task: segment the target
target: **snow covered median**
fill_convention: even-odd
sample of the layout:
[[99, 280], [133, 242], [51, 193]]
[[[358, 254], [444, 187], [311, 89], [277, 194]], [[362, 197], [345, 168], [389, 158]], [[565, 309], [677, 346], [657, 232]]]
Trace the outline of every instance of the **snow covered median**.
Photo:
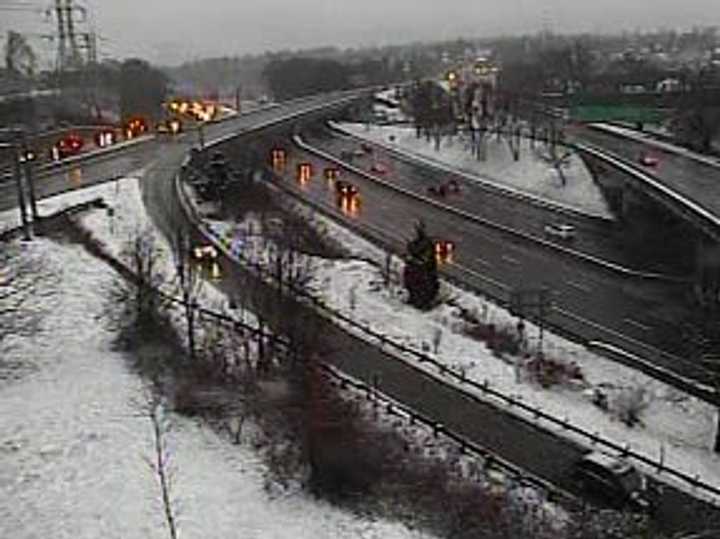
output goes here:
[[347, 123], [330, 123], [334, 128], [358, 138], [370, 141], [412, 158], [426, 161], [431, 165], [462, 173], [470, 180], [486, 184], [547, 203], [597, 217], [614, 219], [599, 188], [594, 182], [591, 174], [578, 155], [572, 153], [562, 166], [565, 185], [556, 168], [537, 155], [543, 143], [538, 142], [535, 149], [531, 148], [529, 139], [521, 138], [520, 161], [514, 161], [512, 152], [504, 139], [498, 140], [496, 136], [488, 136], [485, 161], [480, 161], [470, 152], [470, 143], [463, 134], [452, 138], [444, 137], [439, 151], [435, 151], [434, 142], [423, 137], [417, 139], [414, 127], [381, 126]]
[[[429, 313], [421, 313], [406, 304], [404, 289], [398, 284], [403, 264], [393, 257], [391, 272], [395, 282], [385, 287], [381, 269], [386, 261], [386, 253], [332, 221], [298, 205], [292, 205], [294, 212], [303, 213], [328, 235], [361, 259], [334, 261], [311, 257], [314, 279], [311, 289], [330, 308], [399, 344], [430, 356], [470, 380], [482, 384], [589, 432], [711, 485], [720, 488], [720, 458], [712, 451], [718, 412], [713, 406], [623, 365], [611, 361], [563, 338], [545, 331], [544, 356], [565, 371], [563, 376], [546, 388], [533, 370], [532, 358], [538, 347], [538, 328], [527, 322], [523, 334], [523, 348], [528, 354], [499, 353], [489, 345], [487, 330], [491, 325], [496, 334], [516, 336], [518, 320], [486, 299], [444, 283], [440, 293], [445, 300]], [[242, 256], [268, 268], [275, 247], [258, 235], [247, 241], [247, 222], [238, 224], [210, 221], [209, 226], [228, 246], [243, 241]], [[450, 383], [456, 384], [502, 406], [507, 405], [450, 377], [443, 377], [432, 364], [418, 362], [413, 355], [405, 355], [405, 359]], [[590, 440], [552, 423], [541, 421], [542, 425], [591, 448]], [[682, 480], [661, 474], [662, 478], [693, 494], [701, 493]], [[371, 337], [346, 322], [337, 322], [365, 339]], [[630, 428], [625, 421], [632, 412], [640, 421]], [[508, 407], [508, 413], [520, 413], [516, 407]], [[658, 472], [653, 466], [644, 470], [651, 474]], [[259, 231], [260, 222], [250, 226]], [[568, 376], [570, 372], [578, 373], [579, 377]], [[526, 418], [536, 421], [530, 413]]]

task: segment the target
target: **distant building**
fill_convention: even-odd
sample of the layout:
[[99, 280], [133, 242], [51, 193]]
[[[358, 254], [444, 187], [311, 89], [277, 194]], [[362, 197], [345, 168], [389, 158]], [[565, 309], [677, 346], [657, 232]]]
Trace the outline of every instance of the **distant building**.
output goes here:
[[710, 61], [711, 65], [716, 66], [720, 66], [720, 47], [716, 47], [711, 53], [710, 57]]
[[621, 83], [619, 86], [620, 93], [627, 94], [640, 94], [647, 93], [648, 89], [644, 83]]
[[661, 93], [666, 93], [679, 92], [683, 90], [683, 84], [679, 79], [675, 78], [667, 78], [657, 82], [655, 90]]

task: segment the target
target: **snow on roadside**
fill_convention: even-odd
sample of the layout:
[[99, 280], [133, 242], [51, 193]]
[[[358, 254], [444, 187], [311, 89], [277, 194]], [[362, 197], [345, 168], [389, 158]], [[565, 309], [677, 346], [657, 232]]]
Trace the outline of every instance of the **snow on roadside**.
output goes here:
[[[591, 432], [657, 461], [663, 452], [664, 463], [691, 476], [697, 475], [705, 482], [720, 487], [720, 458], [712, 452], [718, 411], [708, 404], [637, 371], [593, 353], [582, 346], [545, 331], [545, 354], [550, 358], [577, 363], [588, 382], [588, 386], [570, 385], [544, 389], [528, 378], [525, 370], [518, 369], [513, 358], [499, 359], [482, 342], [467, 336], [456, 308], [445, 304], [428, 313], [420, 313], [404, 303], [405, 292], [397, 284], [388, 290], [383, 287], [379, 268], [385, 262], [385, 252], [336, 223], [299, 204], [289, 204], [291, 209], [304, 215], [350, 251], [359, 259], [336, 261], [313, 259], [316, 275], [314, 289], [321, 295], [328, 306], [405, 346], [429, 354], [452, 369], [464, 371], [468, 378], [482, 384], [486, 379], [491, 387]], [[482, 321], [495, 324], [499, 328], [514, 328], [518, 320], [505, 310], [481, 297], [443, 282], [442, 294], [467, 310], [475, 312]], [[627, 392], [640, 388], [648, 405], [641, 415], [643, 426], [628, 428], [614, 415], [603, 411], [591, 402], [590, 388], [601, 388], [609, 397], [611, 410], [619, 407]], [[212, 226], [221, 237], [232, 239], [235, 225], [212, 221]], [[255, 261], [267, 261], [267, 247], [247, 250], [244, 254]], [[538, 328], [526, 321], [526, 333], [531, 348], [537, 345]], [[432, 340], [437, 331], [442, 334], [438, 354], [432, 354]], [[402, 262], [393, 256], [391, 270], [397, 278], [401, 274]], [[566, 436], [574, 436], [560, 427], [542, 422], [543, 426]], [[692, 491], [686, 483], [665, 477], [682, 489]], [[437, 369], [427, 364], [418, 365], [437, 376]], [[577, 437], [580, 444], [589, 445], [588, 439]]]
[[[618, 388], [644, 387], [651, 405], [643, 414], [644, 428], [629, 429], [591, 404], [587, 395], [571, 388], [544, 390], [527, 381], [518, 383], [515, 366], [495, 358], [485, 345], [460, 334], [460, 323], [450, 307], [445, 306], [428, 315], [422, 315], [404, 305], [400, 296], [392, 297], [381, 290], [373, 292], [379, 280], [377, 267], [361, 261], [331, 261], [317, 260], [317, 288], [322, 289], [329, 305], [349, 316], [357, 317], [377, 331], [382, 330], [403, 344], [420, 350], [430, 342], [435, 331], [442, 330], [443, 336], [437, 359], [454, 368], [463, 368], [469, 378], [482, 382], [487, 378], [493, 388], [512, 394], [576, 425], [598, 433], [621, 444], [629, 442], [632, 449], [654, 459], [658, 458], [663, 446], [665, 464], [720, 486], [720, 473], [715, 471], [717, 459], [711, 451], [716, 422], [716, 412], [711, 406], [631, 369], [591, 353], [582, 347], [551, 334], [546, 334], [547, 349], [551, 356], [575, 360], [593, 386], [608, 385]], [[82, 216], [82, 222], [117, 255], [123, 244], [134, 232], [152, 225], [143, 205], [137, 180], [128, 179], [115, 183], [98, 186], [45, 201], [45, 211], [54, 211], [65, 206], [101, 196], [115, 209], [113, 218], [99, 211]], [[453, 287], [446, 287], [446, 292], [467, 309], [474, 309], [499, 326], [513, 326], [516, 320], [506, 312], [483, 299]], [[384, 252], [330, 220], [313, 214], [313, 218], [327, 228], [332, 237], [339, 239], [359, 256], [370, 257], [379, 265], [384, 261]], [[224, 310], [228, 303], [225, 297], [209, 285], [203, 288], [204, 304]], [[255, 259], [268, 259], [269, 243], [246, 238], [249, 255]], [[172, 275], [174, 267], [169, 245], [157, 234], [167, 275]], [[237, 226], [212, 222], [219, 233], [228, 237], [238, 233]], [[245, 234], [260, 230], [259, 222], [252, 219], [243, 225]], [[350, 310], [350, 291], [355, 288], [356, 310]], [[537, 333], [537, 329], [528, 323], [527, 332], [531, 337]], [[399, 274], [401, 264], [395, 259], [393, 265], [395, 275]]]
[[[112, 349], [113, 334], [104, 326], [105, 290], [112, 285], [113, 272], [78, 246], [62, 246], [41, 238], [33, 242], [33, 248], [47, 255], [59, 277], [54, 292], [57, 301], [34, 337], [20, 340], [12, 353], [19, 357], [34, 358], [40, 370], [0, 389], [0, 484], [0, 537], [109, 538], [166, 538], [156, 481], [144, 460], [152, 457], [153, 436], [150, 421], [137, 412], [144, 395], [141, 380], [126, 369], [124, 355]], [[239, 536], [276, 537], [319, 537], [398, 538], [424, 537], [400, 524], [363, 519], [298, 493], [272, 500], [262, 487], [264, 466], [246, 446], [231, 446], [193, 420], [170, 415], [168, 441], [172, 455], [175, 496], [180, 506], [180, 530], [183, 537], [223, 538]], [[114, 202], [118, 207], [135, 208], [135, 216], [141, 219], [137, 181], [123, 181]], [[89, 200], [99, 194], [98, 190], [86, 194]], [[108, 220], [100, 211], [92, 218]], [[77, 202], [85, 195], [75, 194], [71, 197]]]
[[32, 358], [40, 367], [38, 372], [0, 390], [0, 481], [4, 495], [0, 504], [0, 537], [97, 537], [163, 537], [161, 514], [154, 504], [157, 497], [152, 477], [142, 459], [143, 455], [150, 456], [151, 432], [148, 423], [137, 417], [130, 400], [141, 395], [141, 382], [124, 369], [122, 356], [111, 350], [111, 338], [101, 320], [103, 304], [102, 290], [107, 284], [107, 270], [77, 247], [62, 247], [41, 238], [34, 242], [35, 249], [44, 250], [59, 274], [56, 308], [42, 321], [42, 326], [34, 337], [18, 340], [12, 354], [20, 358]]
[[[499, 359], [482, 343], [465, 335], [462, 322], [453, 307], [444, 305], [427, 314], [419, 313], [404, 302], [404, 292], [398, 288], [387, 290], [383, 288], [378, 268], [363, 261], [325, 262], [317, 265], [317, 281], [323, 284], [324, 296], [329, 306], [410, 348], [427, 353], [456, 371], [462, 370], [469, 379], [482, 384], [486, 379], [492, 388], [508, 395], [512, 395], [560, 419], [567, 418], [570, 423], [622, 445], [628, 444], [636, 452], [657, 461], [663, 446], [665, 464], [693, 476], [698, 475], [706, 482], [720, 487], [720, 459], [711, 450], [714, 439], [717, 412], [712, 406], [629, 368], [591, 353], [581, 347], [551, 334], [546, 334], [546, 354], [550, 357], [576, 362], [592, 387], [607, 386], [605, 391], [619, 399], [623, 393], [619, 389], [645, 388], [649, 406], [641, 415], [644, 427], [628, 428], [616, 418], [593, 405], [587, 393], [571, 386], [543, 389], [518, 370], [513, 362]], [[461, 305], [480, 314], [480, 318], [499, 327], [514, 327], [516, 321], [507, 312], [462, 290], [446, 285], [443, 290]], [[442, 335], [438, 354], [431, 354], [433, 336], [438, 332]], [[537, 335], [537, 328], [527, 323], [527, 334]], [[354, 290], [355, 309], [351, 307], [350, 290]], [[567, 435], [559, 426], [544, 425]], [[437, 373], [437, 369], [422, 363], [429, 372]], [[584, 444], [588, 445], [588, 439], [579, 439]]]
[[[118, 189], [106, 191], [103, 198], [115, 208], [115, 219], [122, 219], [111, 227], [107, 216], [100, 212], [92, 212], [82, 217], [82, 223], [93, 232], [94, 237], [100, 240], [115, 254], [119, 253], [124, 237], [132, 235], [138, 229], [142, 230], [151, 224], [143, 205], [139, 189], [135, 180], [129, 179], [123, 181]], [[242, 223], [232, 224], [209, 220], [209, 224], [224, 237], [239, 237], [245, 245], [246, 254], [250, 253], [251, 258], [269, 260], [272, 244], [261, 237], [262, 223], [257, 215], [250, 213]], [[502, 473], [493, 470], [486, 479], [493, 482], [494, 488], [499, 489], [514, 503], [523, 503], [537, 508], [543, 516], [561, 524], [566, 517], [563, 511], [554, 504], [546, 502], [541, 495], [531, 489], [516, 486]], [[457, 451], [455, 444], [436, 440], [428, 430], [420, 426], [405, 428], [401, 433], [413, 444], [432, 454], [446, 454], [452, 450]], [[201, 302], [210, 307], [212, 303], [223, 299], [222, 293], [207, 294], [213, 287], [204, 287]], [[391, 428], [396, 419], [381, 412], [376, 418], [384, 428]], [[161, 259], [169, 263], [171, 256], [168, 245], [162, 238], [158, 238], [163, 255]], [[342, 238], [344, 230], [340, 227], [333, 227], [332, 220], [324, 222], [335, 238]], [[222, 447], [224, 443], [216, 439], [214, 435], [209, 434], [213, 448]], [[462, 457], [467, 468], [474, 458], [470, 456]], [[295, 510], [295, 504], [290, 504], [288, 511], [292, 514]], [[365, 402], [364, 407], [367, 413], [371, 406]], [[196, 455], [194, 450], [182, 453]], [[352, 235], [344, 238], [352, 242]], [[172, 266], [168, 266], [167, 271], [172, 271]], [[179, 463], [178, 467], [182, 470], [184, 466]], [[345, 393], [352, 393], [347, 388]], [[222, 514], [216, 517], [222, 519]]]
[[612, 219], [613, 217], [601, 192], [594, 182], [591, 175], [580, 158], [573, 153], [564, 169], [567, 185], [563, 186], [561, 179], [553, 166], [538, 157], [530, 146], [530, 141], [522, 139], [520, 161], [514, 161], [507, 142], [492, 136], [487, 140], [487, 157], [485, 161], [479, 161], [470, 154], [468, 141], [461, 135], [451, 139], [443, 138], [440, 151], [435, 151], [434, 142], [416, 138], [414, 127], [384, 126], [368, 126], [364, 124], [340, 123], [335, 125], [341, 130], [356, 137], [374, 142], [414, 158], [459, 171], [475, 181], [492, 184], [498, 187], [520, 192], [595, 216]]

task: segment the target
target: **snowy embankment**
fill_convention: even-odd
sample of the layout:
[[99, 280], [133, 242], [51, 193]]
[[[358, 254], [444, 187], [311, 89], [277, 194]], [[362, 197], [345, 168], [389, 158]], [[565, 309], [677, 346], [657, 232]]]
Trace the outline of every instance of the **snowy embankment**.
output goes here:
[[[116, 277], [106, 265], [86, 253], [81, 247], [38, 239], [24, 246], [27, 256], [44, 256], [47, 271], [57, 276], [42, 294], [50, 307], [33, 338], [16, 339], [4, 358], [34, 365], [34, 370], [17, 380], [0, 384], [0, 504], [0, 537], [106, 538], [139, 539], [167, 537], [156, 479], [146, 461], [154, 459], [152, 424], [141, 410], [147, 396], [140, 378], [128, 371], [124, 356], [113, 349], [114, 335], [105, 324], [106, 292]], [[166, 436], [171, 456], [174, 499], [178, 508], [180, 536], [190, 538], [267, 537], [280, 538], [319, 537], [406, 538], [423, 536], [399, 524], [361, 518], [296, 493], [272, 500], [263, 488], [264, 465], [248, 446], [232, 446], [196, 421], [171, 414], [166, 418], [171, 428]], [[83, 218], [117, 249], [133, 230], [146, 223], [136, 179], [112, 184], [54, 198], [43, 204], [47, 211], [101, 196], [116, 209], [114, 223], [101, 211]]]
[[415, 159], [425, 160], [432, 165], [463, 173], [468, 179], [510, 191], [596, 217], [614, 219], [599, 188], [594, 182], [591, 174], [579, 156], [573, 153], [562, 166], [566, 184], [554, 166], [538, 154], [543, 146], [540, 142], [536, 143], [536, 149], [531, 148], [531, 142], [526, 138], [521, 139], [520, 161], [514, 161], [511, 149], [505, 139], [498, 140], [494, 135], [487, 137], [486, 160], [480, 161], [470, 152], [470, 141], [463, 133], [452, 138], [443, 137], [439, 151], [435, 149], [434, 141], [416, 137], [414, 127], [381, 126], [347, 123], [332, 123], [334, 127], [355, 137], [379, 144], [387, 148]]
[[[487, 382], [490, 387], [574, 425], [658, 462], [720, 488], [720, 457], [712, 451], [717, 423], [717, 411], [713, 406], [639, 372], [593, 353], [582, 346], [545, 331], [544, 344], [545, 356], [566, 366], [577, 366], [584, 380], [566, 380], [550, 388], [543, 388], [532, 374], [528, 359], [505, 354], [500, 357], [489, 349], [486, 342], [467, 334], [472, 328], [460, 314], [460, 307], [473, 314], [485, 325], [494, 324], [497, 330], [515, 333], [518, 319], [485, 299], [444, 283], [441, 295], [453, 301], [443, 303], [428, 313], [421, 313], [405, 304], [405, 292], [397, 282], [402, 270], [401, 262], [395, 259], [392, 264], [396, 283], [386, 289], [380, 270], [387, 256], [383, 251], [331, 221], [295, 205], [295, 211], [304, 212], [332, 237], [359, 257], [372, 260], [333, 261], [314, 258], [315, 278], [313, 288], [329, 307], [404, 346], [423, 352], [478, 383]], [[264, 264], [269, 262], [272, 249], [265, 240], [247, 236], [249, 223], [235, 224], [210, 221], [210, 226], [231, 245], [238, 240], [243, 244], [243, 256]], [[630, 428], [619, 419], [632, 400], [637, 404], [641, 423]], [[553, 424], [542, 422], [542, 426], [590, 447], [589, 440]], [[531, 352], [537, 349], [538, 328], [526, 322], [526, 348]], [[661, 478], [691, 493], [696, 493], [687, 483], [662, 474]], [[607, 397], [607, 408], [603, 409], [592, 402], [597, 389]], [[418, 365], [436, 376], [438, 369], [424, 362]], [[464, 389], [474, 391], [482, 398], [488, 398], [481, 391], [462, 385]], [[439, 342], [437, 353], [433, 350], [436, 338]], [[516, 408], [509, 408], [508, 413], [519, 413]], [[658, 471], [654, 468], [645, 470], [651, 474]]]

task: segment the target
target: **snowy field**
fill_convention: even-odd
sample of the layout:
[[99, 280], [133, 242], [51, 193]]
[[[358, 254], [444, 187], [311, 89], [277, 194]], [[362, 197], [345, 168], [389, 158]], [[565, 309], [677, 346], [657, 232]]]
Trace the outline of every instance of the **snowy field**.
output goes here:
[[[313, 259], [315, 273], [314, 289], [329, 307], [362, 323], [376, 332], [385, 334], [394, 342], [425, 353], [479, 383], [487, 382], [491, 388], [513, 396], [554, 416], [657, 461], [662, 457], [665, 464], [720, 488], [720, 457], [712, 452], [717, 421], [717, 410], [706, 403], [623, 365], [611, 361], [561, 337], [545, 332], [544, 349], [547, 357], [578, 366], [585, 377], [584, 382], [564, 383], [545, 390], [532, 378], [520, 359], [510, 356], [498, 357], [481, 341], [466, 335], [467, 324], [459, 315], [458, 305], [476, 314], [481, 321], [494, 324], [499, 328], [515, 328], [517, 320], [506, 311], [480, 297], [444, 283], [440, 294], [447, 299], [452, 298], [455, 306], [443, 304], [428, 313], [421, 313], [406, 305], [404, 288], [396, 284], [387, 289], [383, 285], [379, 268], [385, 259], [385, 253], [337, 224], [297, 205], [293, 205], [294, 211], [304, 213], [331, 237], [365, 260], [336, 261]], [[244, 242], [244, 256], [267, 265], [272, 251], [267, 242], [247, 237], [248, 222], [236, 225], [212, 221], [211, 228], [230, 246], [236, 238]], [[636, 396], [642, 400], [641, 424], [629, 428], [618, 418], [626, 401]], [[608, 396], [608, 409], [604, 411], [591, 402], [594, 389], [600, 390]], [[530, 351], [537, 347], [538, 328], [526, 322], [526, 335]], [[576, 436], [557, 426], [543, 422], [542, 426], [565, 436]], [[394, 259], [393, 270], [397, 281], [402, 269], [400, 261]], [[438, 377], [437, 368], [421, 363], [420, 367]], [[661, 477], [692, 493], [688, 484]], [[438, 333], [440, 337], [438, 352], [433, 352], [433, 339]], [[587, 438], [577, 437], [578, 442], [590, 446]], [[251, 226], [258, 231], [259, 222]], [[508, 413], [519, 413], [514, 407]], [[415, 361], [411, 355], [406, 360]]]
[[[417, 139], [414, 127], [380, 126], [348, 123], [330, 124], [343, 132], [378, 144], [413, 158], [427, 161], [432, 165], [463, 173], [470, 180], [488, 184], [533, 198], [594, 216], [610, 219], [613, 217], [600, 190], [593, 181], [592, 176], [578, 155], [573, 154], [562, 168], [568, 184], [563, 186], [560, 176], [553, 166], [536, 155], [528, 139], [522, 139], [520, 160], [516, 162], [506, 141], [493, 136], [488, 139], [486, 161], [478, 161], [470, 152], [469, 140], [463, 135], [451, 139], [443, 138], [439, 152], [435, 150], [434, 141], [427, 141], [424, 137]], [[536, 147], [543, 146], [539, 142]]]
[[[154, 458], [152, 425], [140, 410], [147, 397], [140, 379], [126, 369], [126, 359], [112, 348], [113, 334], [106, 328], [103, 317], [105, 293], [115, 277], [110, 269], [77, 246], [62, 246], [40, 238], [25, 246], [26, 256], [43, 256], [48, 270], [59, 278], [44, 292], [51, 307], [33, 338], [17, 339], [5, 359], [34, 364], [34, 369], [19, 379], [0, 384], [0, 538], [152, 538], [169, 537], [162, 518], [159, 487], [146, 461]], [[264, 466], [246, 446], [231, 446], [198, 422], [170, 414], [168, 418], [174, 500], [178, 508], [180, 537], [224, 538], [233, 537], [280, 538], [316, 537], [401, 538], [424, 537], [402, 525], [357, 517], [297, 493], [271, 499], [263, 488]], [[89, 218], [106, 222], [103, 234], [119, 239], [146, 219], [139, 210], [141, 203], [137, 180], [129, 180], [107, 185], [49, 200], [44, 206], [57, 208], [101, 195], [124, 217], [122, 224], [117, 218], [111, 229], [109, 219], [99, 211]]]

